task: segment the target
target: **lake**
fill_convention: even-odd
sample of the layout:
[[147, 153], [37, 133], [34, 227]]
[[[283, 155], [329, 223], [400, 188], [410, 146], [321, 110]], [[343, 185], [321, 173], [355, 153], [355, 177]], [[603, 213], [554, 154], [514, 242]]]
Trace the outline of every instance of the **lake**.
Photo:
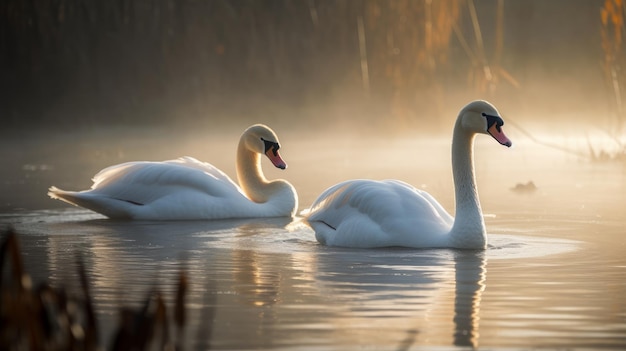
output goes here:
[[[47, 198], [46, 190], [51, 184], [67, 190], [86, 190], [96, 172], [111, 164], [134, 160], [165, 160], [187, 155], [212, 163], [234, 178], [234, 158], [238, 137], [245, 126], [210, 131], [159, 129], [138, 130], [125, 128], [44, 131], [40, 130], [3, 131], [0, 210], [0, 224], [17, 230], [26, 267], [35, 282], [47, 281], [74, 291], [78, 290], [76, 254], [83, 257], [93, 296], [103, 347], [109, 346], [121, 306], [140, 306], [149, 290], [157, 286], [171, 309], [179, 270], [185, 269], [189, 277], [186, 326], [180, 339], [185, 349], [378, 349], [401, 350], [413, 348], [444, 350], [480, 348], [489, 349], [626, 349], [626, 166], [618, 162], [594, 163], [571, 154], [535, 144], [512, 129], [506, 131], [515, 146], [509, 150], [484, 135], [477, 137], [475, 163], [480, 198], [489, 236], [489, 247], [486, 251], [426, 250], [395, 248], [364, 250], [319, 246], [312, 231], [299, 217], [211, 221], [111, 221], [100, 215]], [[281, 138], [281, 154], [290, 167], [285, 171], [270, 169], [271, 163], [262, 161], [267, 178], [286, 178], [298, 189], [302, 211], [328, 186], [349, 178], [400, 179], [430, 192], [453, 214], [454, 208], [449, 139], [333, 132], [324, 135], [300, 129], [281, 130], [281, 126], [272, 126]], [[530, 180], [538, 187], [534, 191], [520, 192], [511, 189]], [[559, 142], [564, 148], [580, 148], [581, 141], [563, 137]]]

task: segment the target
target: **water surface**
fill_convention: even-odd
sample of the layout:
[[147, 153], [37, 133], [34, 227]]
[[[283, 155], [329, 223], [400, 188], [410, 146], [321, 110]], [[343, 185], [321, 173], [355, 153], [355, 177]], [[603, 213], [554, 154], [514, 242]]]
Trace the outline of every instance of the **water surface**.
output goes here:
[[[104, 344], [110, 338], [120, 305], [138, 306], [152, 287], [159, 287], [171, 305], [178, 271], [184, 266], [190, 277], [187, 305], [189, 314], [184, 337], [186, 349], [336, 349], [370, 347], [377, 349], [404, 349], [420, 346], [443, 349], [479, 347], [489, 349], [622, 349], [626, 347], [626, 235], [626, 181], [622, 164], [594, 164], [520, 140], [509, 150], [484, 137], [478, 140], [476, 151], [476, 173], [491, 244], [486, 251], [392, 249], [363, 250], [324, 247], [316, 243], [312, 230], [296, 218], [172, 222], [116, 221], [48, 199], [45, 193], [49, 185], [70, 189], [89, 188], [91, 176], [106, 165], [133, 160], [163, 160], [187, 154], [213, 163], [234, 177], [233, 157], [239, 131], [206, 137], [194, 132], [173, 136], [162, 130], [143, 131], [111, 130], [103, 131], [40, 133], [32, 131], [5, 137], [2, 152], [7, 167], [0, 172], [3, 182], [1, 223], [13, 226], [19, 233], [26, 266], [35, 281], [49, 281], [55, 285], [78, 289], [75, 258], [78, 253], [85, 259]], [[268, 177], [288, 178], [299, 191], [302, 210], [326, 187], [348, 178], [397, 178], [429, 191], [453, 213], [453, 199], [448, 140], [328, 135], [323, 137], [310, 133], [279, 133], [283, 157], [290, 165], [285, 172], [269, 169], [269, 162], [263, 162]], [[509, 188], [531, 180], [539, 187], [531, 193], [516, 193]]]

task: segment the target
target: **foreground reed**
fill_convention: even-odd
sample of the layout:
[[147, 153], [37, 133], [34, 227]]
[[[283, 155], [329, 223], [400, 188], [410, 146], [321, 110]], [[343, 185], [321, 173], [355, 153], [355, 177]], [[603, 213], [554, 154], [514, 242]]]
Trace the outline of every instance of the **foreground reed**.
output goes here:
[[[80, 293], [76, 296], [70, 295], [64, 287], [52, 287], [46, 281], [33, 288], [31, 277], [25, 272], [17, 234], [12, 228], [2, 233], [3, 240], [0, 249], [0, 350], [101, 350], [98, 325], [93, 306], [93, 298], [90, 291], [88, 277], [80, 255], [77, 259], [78, 274], [80, 282]], [[188, 284], [186, 272], [182, 269], [179, 274], [173, 316], [169, 317], [163, 296], [158, 289], [154, 289], [147, 294], [142, 306], [138, 309], [124, 307], [120, 309], [121, 319], [112, 338], [108, 343], [111, 350], [142, 350], [146, 349], [175, 350], [183, 348], [177, 339], [182, 336], [185, 325], [185, 296]], [[171, 321], [176, 329], [174, 341], [170, 336], [170, 325]]]

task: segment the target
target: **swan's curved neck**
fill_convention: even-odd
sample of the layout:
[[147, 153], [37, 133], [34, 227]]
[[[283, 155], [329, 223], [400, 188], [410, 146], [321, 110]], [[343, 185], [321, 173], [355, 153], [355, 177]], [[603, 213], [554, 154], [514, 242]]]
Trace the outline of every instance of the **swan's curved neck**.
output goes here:
[[240, 186], [249, 199], [255, 202], [260, 203], [266, 202], [269, 197], [266, 190], [269, 183], [262, 172], [260, 155], [257, 153], [250, 150], [246, 147], [245, 142], [242, 138], [239, 143], [237, 151], [236, 166], [237, 176]]
[[462, 119], [458, 117], [454, 130], [452, 145], [452, 162], [453, 176], [455, 188], [455, 196], [456, 210], [454, 224], [450, 233], [459, 247], [465, 246], [469, 247], [484, 246], [486, 245], [486, 231], [481, 208], [477, 192], [477, 188], [474, 175], [473, 154], [473, 146], [475, 134], [464, 129], [462, 125]]
[[255, 210], [260, 212], [265, 216], [294, 216], [298, 204], [296, 192], [292, 185], [283, 180], [276, 180], [270, 181], [266, 179], [262, 171], [261, 164], [261, 155], [248, 149], [243, 138], [238, 145], [236, 166], [238, 182], [244, 193], [251, 200], [260, 206], [255, 206]]

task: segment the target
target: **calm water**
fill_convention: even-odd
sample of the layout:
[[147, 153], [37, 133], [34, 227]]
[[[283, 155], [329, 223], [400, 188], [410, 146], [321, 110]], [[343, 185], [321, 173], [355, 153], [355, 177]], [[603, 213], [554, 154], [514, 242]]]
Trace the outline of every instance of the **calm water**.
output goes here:
[[[501, 147], [487, 138], [480, 138], [476, 148], [476, 168], [480, 194], [491, 243], [487, 251], [424, 250], [402, 249], [359, 250], [323, 247], [316, 243], [312, 230], [297, 219], [260, 219], [229, 221], [161, 222], [113, 222], [98, 215], [48, 199], [44, 192], [50, 184], [69, 189], [89, 188], [91, 176], [107, 165], [132, 160], [162, 160], [188, 154], [213, 163], [234, 177], [234, 152], [240, 130], [230, 129], [208, 137], [197, 132], [107, 130], [76, 133], [20, 131], [4, 137], [1, 153], [6, 167], [0, 171], [2, 187], [0, 223], [13, 225], [19, 233], [26, 266], [34, 279], [77, 289], [75, 254], [81, 253], [86, 262], [104, 341], [110, 337], [121, 305], [138, 306], [150, 288], [158, 286], [172, 302], [178, 270], [184, 265], [191, 277], [187, 303], [189, 314], [185, 337], [185, 349], [343, 349], [347, 348], [402, 349], [425, 346], [429, 349], [479, 348], [492, 349], [626, 349], [626, 193], [626, 169], [620, 164], [593, 165], [569, 155], [536, 146], [508, 131], [516, 146], [512, 149]], [[430, 191], [447, 209], [454, 210], [448, 140], [416, 140], [395, 137], [340, 137], [275, 129], [281, 137], [283, 158], [289, 163], [288, 171], [269, 170], [269, 162], [264, 162], [268, 176], [289, 179], [299, 191], [302, 210], [326, 187], [348, 178], [398, 178]], [[539, 187], [535, 192], [519, 194], [509, 188], [531, 180]], [[563, 139], [563, 146], [574, 147], [574, 142]]]

